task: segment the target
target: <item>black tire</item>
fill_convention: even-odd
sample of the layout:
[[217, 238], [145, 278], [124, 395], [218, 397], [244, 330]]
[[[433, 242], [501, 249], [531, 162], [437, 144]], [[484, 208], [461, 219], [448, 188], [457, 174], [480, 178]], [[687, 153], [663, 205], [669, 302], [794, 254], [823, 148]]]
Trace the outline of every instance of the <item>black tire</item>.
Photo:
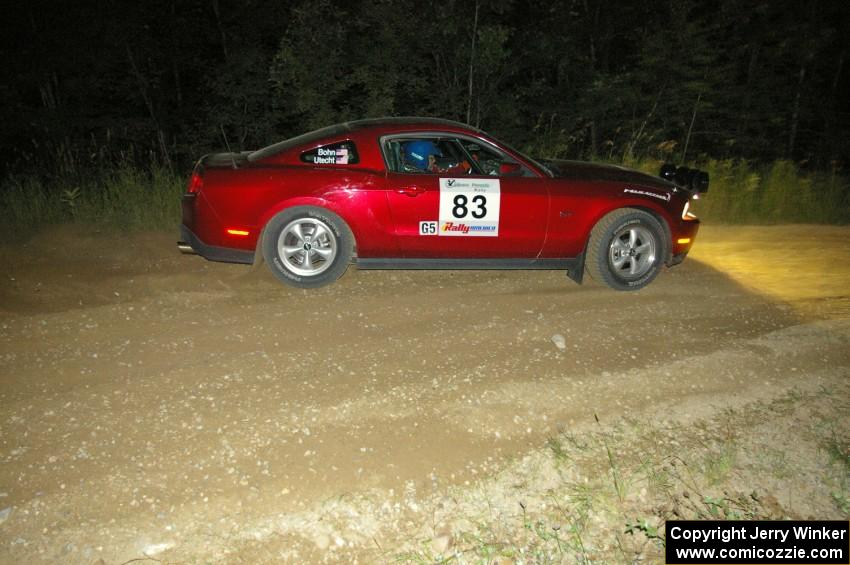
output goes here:
[[353, 253], [354, 237], [346, 223], [337, 215], [325, 209], [309, 206], [298, 206], [283, 211], [272, 218], [265, 227], [262, 243], [262, 254], [272, 273], [283, 283], [300, 288], [317, 288], [334, 282], [346, 271]]
[[649, 213], [634, 208], [624, 208], [612, 212], [603, 217], [592, 230], [587, 249], [586, 270], [593, 279], [617, 290], [638, 290], [649, 284], [660, 273], [667, 251], [666, 232], [658, 219]]

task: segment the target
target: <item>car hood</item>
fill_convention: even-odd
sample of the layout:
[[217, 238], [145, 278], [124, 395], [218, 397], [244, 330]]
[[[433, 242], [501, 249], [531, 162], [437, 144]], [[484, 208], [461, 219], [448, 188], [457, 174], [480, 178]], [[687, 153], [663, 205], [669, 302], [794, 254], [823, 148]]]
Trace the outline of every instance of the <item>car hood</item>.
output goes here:
[[566, 160], [542, 159], [538, 161], [547, 167], [552, 173], [554, 177], [582, 181], [610, 182], [639, 185], [666, 191], [673, 191], [674, 185], [661, 178], [628, 168], [612, 165]]

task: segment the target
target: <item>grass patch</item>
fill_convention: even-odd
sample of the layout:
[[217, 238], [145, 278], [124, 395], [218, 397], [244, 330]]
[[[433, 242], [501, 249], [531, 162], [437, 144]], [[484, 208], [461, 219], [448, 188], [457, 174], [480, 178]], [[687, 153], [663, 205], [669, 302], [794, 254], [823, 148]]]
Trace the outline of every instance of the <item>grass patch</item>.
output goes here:
[[434, 538], [420, 538], [415, 542], [420, 549], [394, 555], [399, 562], [509, 563], [514, 562], [629, 563], [662, 560], [666, 541], [665, 522], [670, 519], [729, 520], [804, 519], [835, 519], [848, 516], [850, 465], [844, 421], [848, 388], [834, 394], [796, 391], [768, 403], [754, 403], [735, 410], [726, 410], [710, 419], [682, 424], [624, 420], [611, 427], [599, 424], [584, 432], [565, 432], [549, 437], [537, 456], [526, 457], [515, 466], [471, 489], [458, 489], [441, 500], [433, 517], [443, 525], [442, 544], [434, 551]]
[[850, 439], [840, 436], [833, 425], [831, 425], [829, 431], [825, 444], [826, 449], [832, 463], [842, 468], [846, 473], [850, 473]]
[[[718, 224], [763, 224], [796, 223], [845, 224], [850, 223], [850, 179], [836, 171], [804, 171], [789, 161], [781, 160], [763, 165], [741, 160], [712, 160], [690, 164], [710, 174], [710, 187], [708, 193], [694, 204], [692, 209], [701, 219]], [[627, 164], [656, 176], [662, 163], [656, 160], [647, 159]]]
[[829, 459], [832, 472], [831, 483], [831, 496], [835, 505], [845, 515], [850, 517], [850, 435], [845, 422], [843, 432], [838, 432], [836, 421], [830, 420], [824, 423], [826, 429], [822, 445]]
[[[117, 227], [121, 229], [161, 229], [174, 227], [180, 219], [180, 196], [184, 190], [186, 178], [159, 164], [142, 167], [128, 163], [106, 166], [95, 173], [84, 173], [77, 170], [49, 176], [27, 175], [9, 175], [0, 182], [0, 207], [5, 217], [1, 235], [6, 239], [21, 239], [47, 225], [71, 222]], [[714, 223], [740, 224], [815, 223], [850, 224], [850, 179], [836, 172], [804, 172], [788, 160], [762, 164], [730, 160], [709, 160], [694, 165], [710, 172], [711, 184], [708, 194], [696, 202], [693, 209], [702, 219]], [[647, 159], [626, 164], [654, 175], [659, 171], [661, 161]]]
[[72, 175], [44, 179], [31, 175], [8, 176], [0, 182], [0, 207], [4, 212], [4, 238], [22, 238], [47, 225], [70, 222], [116, 227], [122, 229], [154, 229], [173, 228], [180, 221], [180, 196], [185, 188], [185, 179], [162, 166], [146, 169], [125, 165], [92, 176]]

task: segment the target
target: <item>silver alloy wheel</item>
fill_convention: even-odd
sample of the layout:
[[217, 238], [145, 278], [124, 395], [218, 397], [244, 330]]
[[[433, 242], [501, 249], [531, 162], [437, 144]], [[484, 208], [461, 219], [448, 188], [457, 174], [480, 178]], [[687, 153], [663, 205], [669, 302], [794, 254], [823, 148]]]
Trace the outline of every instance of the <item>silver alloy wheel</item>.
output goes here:
[[638, 279], [650, 271], [656, 263], [657, 255], [656, 239], [650, 230], [637, 224], [626, 226], [617, 232], [611, 242], [609, 249], [609, 260], [613, 271], [623, 279]]
[[317, 275], [330, 268], [337, 254], [337, 239], [330, 227], [319, 219], [308, 217], [303, 217], [292, 221], [284, 227], [278, 238], [277, 245], [277, 252], [285, 267], [294, 274], [308, 277]]

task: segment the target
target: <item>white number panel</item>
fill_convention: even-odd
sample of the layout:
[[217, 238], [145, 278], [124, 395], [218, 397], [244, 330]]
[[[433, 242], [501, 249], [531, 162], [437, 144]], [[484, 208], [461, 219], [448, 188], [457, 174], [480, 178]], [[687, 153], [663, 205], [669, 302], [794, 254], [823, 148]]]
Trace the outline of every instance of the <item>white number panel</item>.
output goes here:
[[500, 208], [500, 185], [498, 179], [472, 179], [440, 178], [440, 195], [438, 236], [498, 236]]

